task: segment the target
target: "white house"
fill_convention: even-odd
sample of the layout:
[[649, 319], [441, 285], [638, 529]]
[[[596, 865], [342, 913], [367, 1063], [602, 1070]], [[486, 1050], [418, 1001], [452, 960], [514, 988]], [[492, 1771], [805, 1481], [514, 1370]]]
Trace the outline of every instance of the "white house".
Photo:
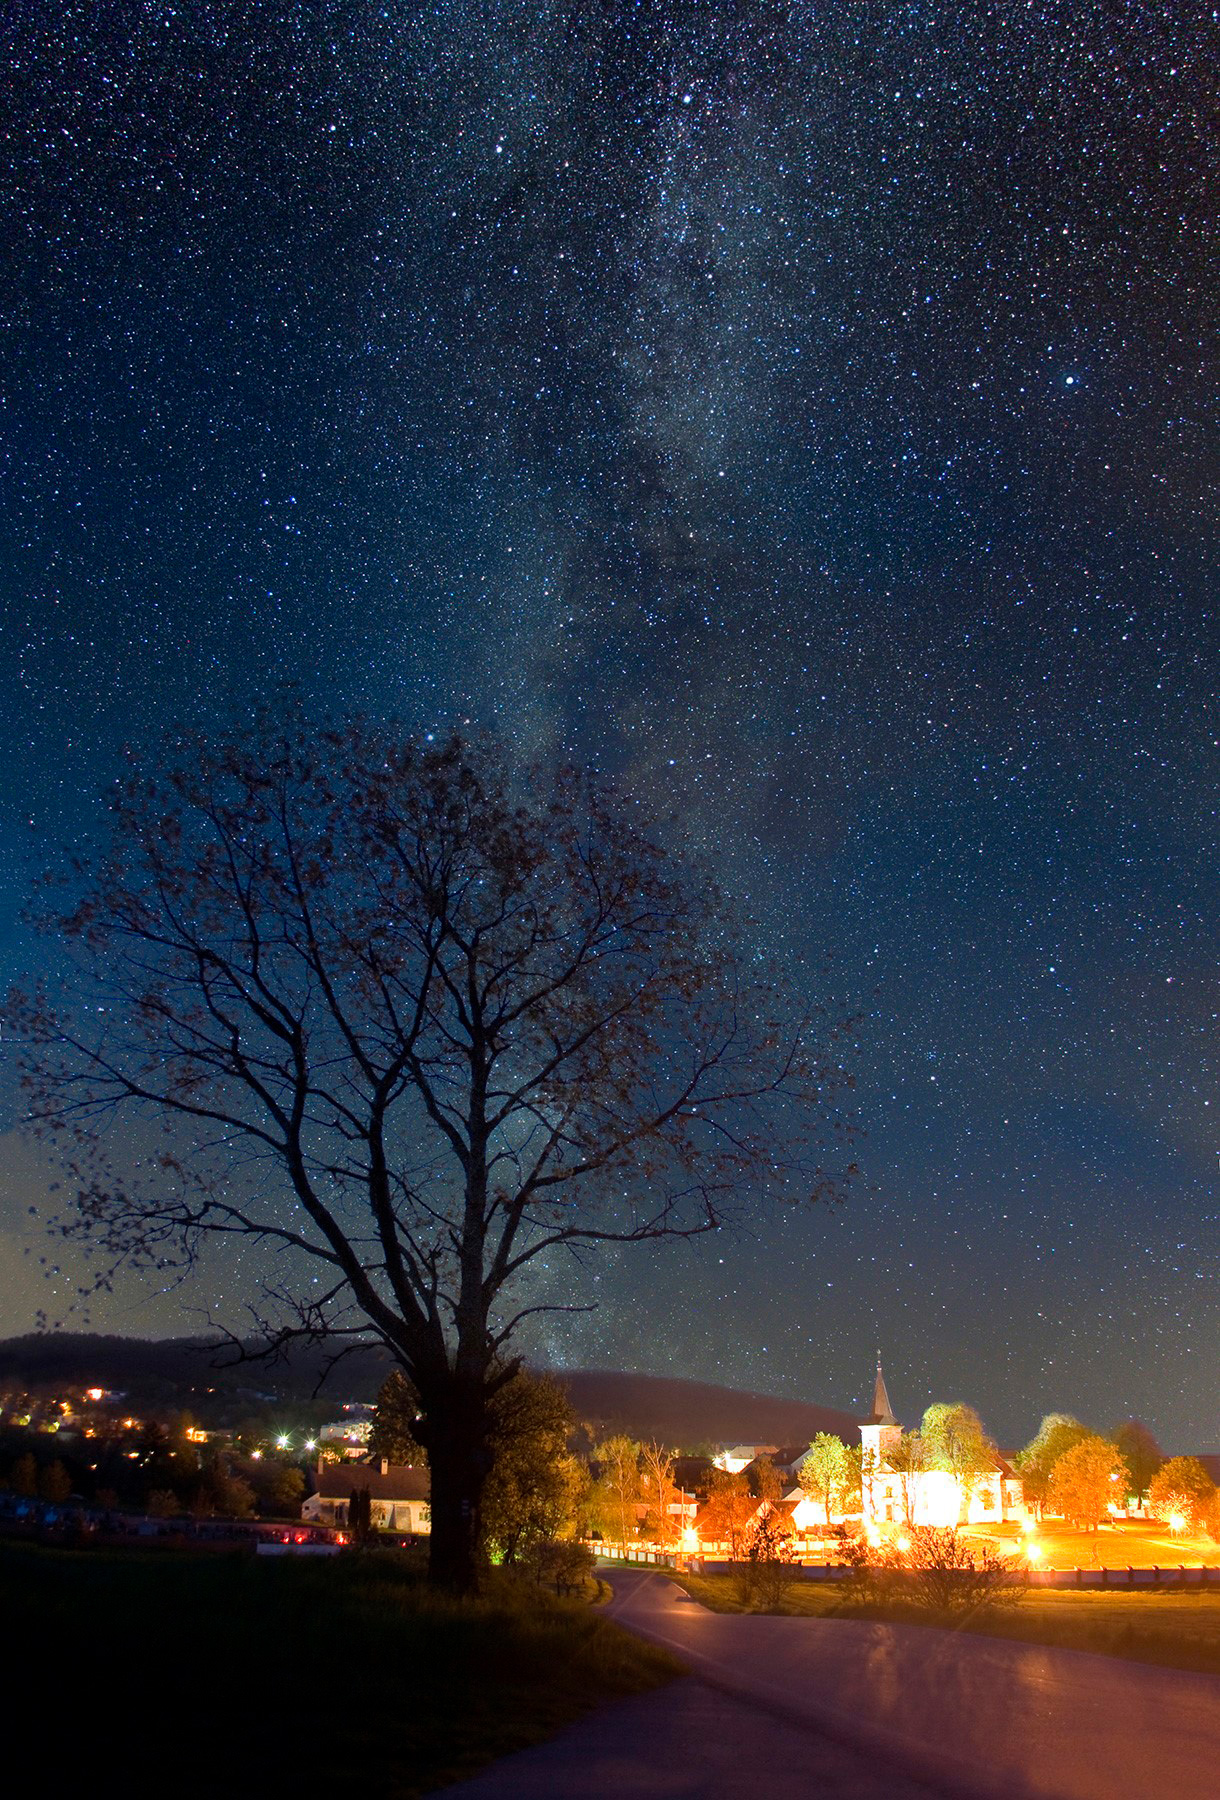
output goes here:
[[775, 1454], [778, 1448], [774, 1445], [748, 1444], [740, 1444], [721, 1448], [713, 1458], [714, 1467], [732, 1473], [738, 1473], [762, 1456]]
[[368, 1491], [372, 1522], [376, 1527], [418, 1534], [430, 1533], [430, 1480], [427, 1468], [414, 1465], [394, 1465], [383, 1459], [377, 1463], [353, 1464], [348, 1462], [319, 1465], [315, 1473], [317, 1491], [304, 1502], [301, 1518], [342, 1528], [346, 1525], [353, 1491]]

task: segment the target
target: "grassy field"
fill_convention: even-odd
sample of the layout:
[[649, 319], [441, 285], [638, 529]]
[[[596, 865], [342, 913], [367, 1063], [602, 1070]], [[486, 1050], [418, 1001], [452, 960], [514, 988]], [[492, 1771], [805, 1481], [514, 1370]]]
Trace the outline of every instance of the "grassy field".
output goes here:
[[[1079, 1531], [1058, 1520], [1046, 1520], [1039, 1526], [1034, 1539], [1042, 1552], [1042, 1566], [1049, 1568], [1125, 1569], [1128, 1564], [1137, 1568], [1175, 1568], [1178, 1564], [1217, 1566], [1220, 1562], [1220, 1544], [1203, 1534], [1175, 1534], [1158, 1521], [1120, 1520], [1105, 1524], [1095, 1533]], [[964, 1535], [991, 1544], [1004, 1554], [1020, 1553], [1023, 1533], [1015, 1523], [998, 1526], [967, 1528]]]
[[670, 1656], [631, 1637], [589, 1606], [523, 1593], [504, 1580], [478, 1601], [459, 1603], [430, 1595], [417, 1573], [389, 1554], [313, 1559], [204, 1556], [0, 1546], [0, 1615], [14, 1671], [4, 1684], [8, 1741], [34, 1748], [53, 1785], [92, 1786], [97, 1771], [135, 1796], [249, 1795], [264, 1800], [330, 1783], [405, 1800], [472, 1773], [487, 1761], [545, 1738], [598, 1701], [659, 1686], [681, 1670]]
[[[958, 1628], [1220, 1675], [1220, 1591], [1108, 1592], [1049, 1590], [1029, 1592], [1017, 1605], [968, 1622]], [[858, 1617], [867, 1615], [847, 1603], [840, 1584], [795, 1581], [778, 1610], [792, 1616]], [[677, 1578], [692, 1596], [715, 1611], [742, 1611], [733, 1576], [695, 1577], [682, 1575]], [[935, 1624], [941, 1621], [904, 1611], [884, 1615], [907, 1622]]]

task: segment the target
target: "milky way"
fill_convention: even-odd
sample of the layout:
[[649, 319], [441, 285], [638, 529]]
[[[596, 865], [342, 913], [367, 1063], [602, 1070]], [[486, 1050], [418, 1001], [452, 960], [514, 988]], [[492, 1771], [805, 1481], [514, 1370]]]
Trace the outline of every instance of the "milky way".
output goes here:
[[[815, 1214], [689, 1250], [602, 1264], [596, 1314], [541, 1347], [562, 1360], [640, 1366], [847, 1404], [861, 1399], [878, 1343], [904, 1418], [935, 1396], [972, 1398], [1001, 1437], [1021, 1438], [1052, 1405], [1104, 1424], [1137, 1411], [1177, 1449], [1216, 1447], [1218, 1206], [1216, 770], [1217, 23], [1206, 10], [1143, 4], [674, 5], [92, 4], [15, 8], [3, 157], [2, 647], [7, 684], [2, 877], [13, 910], [55, 844], [88, 835], [121, 747], [191, 723], [233, 724], [286, 679], [321, 708], [496, 725], [526, 754], [576, 757], [643, 791], [713, 859], [778, 958], [864, 1012], [857, 1093], [868, 1188], [835, 1218]], [[9, 1137], [1, 1244], [14, 1269], [0, 1329], [23, 1329], [46, 1296], [21, 1255], [43, 1172]], [[127, 1293], [94, 1322], [147, 1333], [179, 1328], [181, 1301]], [[30, 942], [10, 926], [5, 967], [29, 966]]]

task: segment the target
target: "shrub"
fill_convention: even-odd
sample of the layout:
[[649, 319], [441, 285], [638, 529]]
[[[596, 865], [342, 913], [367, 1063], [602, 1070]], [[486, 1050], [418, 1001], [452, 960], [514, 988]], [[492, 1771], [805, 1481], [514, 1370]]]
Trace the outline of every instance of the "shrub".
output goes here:
[[536, 1540], [527, 1550], [524, 1560], [525, 1568], [539, 1586], [551, 1585], [558, 1596], [563, 1597], [581, 1591], [595, 1564], [594, 1553], [583, 1544], [574, 1540]]
[[747, 1558], [736, 1570], [737, 1596], [742, 1605], [758, 1604], [765, 1608], [774, 1608], [780, 1604], [794, 1576], [794, 1562], [791, 1538], [777, 1514], [769, 1506], [763, 1508], [749, 1532], [747, 1542]]
[[845, 1557], [854, 1571], [845, 1588], [844, 1599], [849, 1605], [926, 1612], [956, 1622], [1019, 1602], [1028, 1586], [1025, 1572], [1016, 1560], [1002, 1556], [989, 1546], [969, 1543], [956, 1528], [913, 1527], [905, 1550], [895, 1545], [871, 1546], [861, 1539], [845, 1549]]

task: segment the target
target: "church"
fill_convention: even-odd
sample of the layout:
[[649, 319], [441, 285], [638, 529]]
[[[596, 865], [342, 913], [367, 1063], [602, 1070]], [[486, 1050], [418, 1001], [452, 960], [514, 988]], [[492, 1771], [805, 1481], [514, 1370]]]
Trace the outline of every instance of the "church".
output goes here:
[[861, 1424], [862, 1458], [862, 1516], [865, 1524], [899, 1523], [938, 1526], [995, 1523], [1026, 1518], [1021, 1479], [1006, 1460], [993, 1450], [993, 1466], [966, 1488], [959, 1478], [944, 1469], [903, 1470], [895, 1466], [903, 1429], [892, 1410], [881, 1365], [878, 1358], [871, 1419]]
[[[968, 1487], [949, 1471], [937, 1469], [904, 1470], [899, 1464], [903, 1429], [891, 1407], [881, 1363], [878, 1358], [871, 1417], [860, 1424], [862, 1455], [861, 1507], [859, 1515], [866, 1529], [886, 1526], [956, 1526], [1021, 1521], [1026, 1517], [1021, 1480], [1012, 1467], [998, 1452], [992, 1452], [992, 1466]], [[797, 1533], [813, 1535], [823, 1529], [825, 1514], [821, 1503], [810, 1500], [796, 1487], [786, 1498], [792, 1505], [792, 1524]]]

